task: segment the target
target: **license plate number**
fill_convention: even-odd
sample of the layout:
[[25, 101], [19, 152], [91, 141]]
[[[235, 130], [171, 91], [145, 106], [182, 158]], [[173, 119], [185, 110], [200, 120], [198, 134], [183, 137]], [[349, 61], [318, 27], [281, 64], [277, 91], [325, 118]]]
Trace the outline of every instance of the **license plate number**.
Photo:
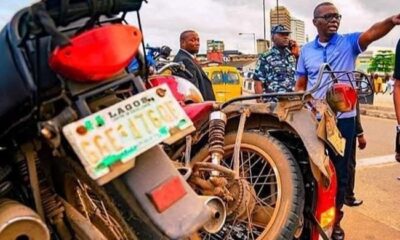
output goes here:
[[86, 170], [93, 179], [97, 179], [107, 174], [112, 170], [112, 166], [117, 163], [125, 163], [129, 162], [133, 165], [134, 158], [145, 151], [158, 144], [171, 136], [171, 132], [175, 133], [189, 128], [193, 128], [193, 124], [179, 104], [175, 99], [167, 85], [160, 85], [159, 87], [153, 88], [129, 98], [112, 106], [92, 114], [89, 116], [67, 125], [63, 128], [63, 132], [66, 138], [80, 159]]

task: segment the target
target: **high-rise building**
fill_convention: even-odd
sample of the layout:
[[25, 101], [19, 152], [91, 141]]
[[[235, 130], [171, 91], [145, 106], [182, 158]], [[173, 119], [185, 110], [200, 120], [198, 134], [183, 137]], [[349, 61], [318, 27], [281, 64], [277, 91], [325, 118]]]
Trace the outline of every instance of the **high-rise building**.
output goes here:
[[305, 41], [305, 28], [304, 21], [294, 18], [292, 18], [291, 21], [291, 29], [292, 33], [291, 34], [291, 38], [294, 39], [297, 43], [297, 44], [301, 46], [304, 45]]
[[284, 25], [287, 29], [291, 29], [291, 19], [290, 12], [283, 6], [279, 6], [278, 8], [274, 7], [276, 8], [270, 10], [270, 29], [274, 26], [280, 24]]

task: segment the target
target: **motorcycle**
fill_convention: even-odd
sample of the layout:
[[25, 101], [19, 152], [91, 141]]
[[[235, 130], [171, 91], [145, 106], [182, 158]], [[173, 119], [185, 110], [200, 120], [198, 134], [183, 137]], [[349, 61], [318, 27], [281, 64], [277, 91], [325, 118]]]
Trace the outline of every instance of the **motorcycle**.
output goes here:
[[[142, 40], [140, 29], [124, 24], [126, 13], [140, 10], [142, 0], [111, 0], [88, 1], [84, 0], [68, 1], [47, 0], [38, 2], [18, 12], [0, 32], [1, 67], [0, 149], [0, 239], [140, 239], [183, 238], [200, 229], [219, 229], [226, 215], [222, 200], [214, 196], [200, 196], [193, 190], [173, 164], [159, 143], [165, 141], [172, 144], [194, 130], [193, 123], [182, 110], [167, 86], [161, 85], [152, 89], [146, 89], [142, 78], [137, 74], [127, 72], [126, 68], [132, 58], [136, 56]], [[218, 219], [213, 225], [209, 220]]]
[[[224, 200], [227, 216], [222, 228], [214, 233], [201, 231], [192, 235], [192, 239], [329, 239], [332, 232], [335, 218], [336, 176], [333, 165], [327, 153], [328, 148], [336, 154], [344, 154], [344, 142], [336, 125], [336, 112], [345, 112], [353, 110], [357, 96], [361, 97], [372, 93], [371, 85], [364, 73], [333, 71], [325, 63], [320, 69], [318, 80], [313, 88], [305, 92], [283, 93], [272, 93], [240, 97], [218, 105], [212, 102], [204, 102], [196, 88], [180, 77], [156, 75], [149, 78], [152, 87], [167, 83], [178, 100], [194, 123], [196, 130], [184, 139], [173, 144], [166, 144], [165, 148], [180, 170], [186, 173], [185, 177], [196, 192], [206, 196], [217, 196]], [[311, 95], [320, 87], [329, 89], [326, 101], [316, 101]], [[246, 103], [247, 100], [265, 99], [265, 103]], [[172, 73], [179, 63], [170, 63]], [[157, 73], [163, 73], [168, 65], [161, 68]], [[354, 79], [355, 74], [360, 77]]]

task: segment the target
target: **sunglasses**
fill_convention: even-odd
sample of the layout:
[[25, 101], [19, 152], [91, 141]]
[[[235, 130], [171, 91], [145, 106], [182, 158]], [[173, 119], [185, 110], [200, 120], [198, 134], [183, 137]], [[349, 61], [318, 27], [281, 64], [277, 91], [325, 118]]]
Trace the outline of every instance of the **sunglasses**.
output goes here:
[[335, 13], [331, 14], [327, 14], [322, 16], [317, 16], [313, 17], [316, 19], [317, 18], [321, 18], [328, 22], [332, 21], [335, 18], [340, 21], [342, 17], [342, 15]]

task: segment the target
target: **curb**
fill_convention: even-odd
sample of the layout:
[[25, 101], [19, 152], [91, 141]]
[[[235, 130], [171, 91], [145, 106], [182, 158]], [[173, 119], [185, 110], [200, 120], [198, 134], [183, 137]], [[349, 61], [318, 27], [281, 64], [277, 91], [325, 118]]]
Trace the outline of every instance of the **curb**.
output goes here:
[[360, 104], [360, 114], [363, 115], [381, 118], [390, 119], [396, 120], [396, 115], [394, 109], [394, 107], [381, 106], [377, 106], [365, 104]]

